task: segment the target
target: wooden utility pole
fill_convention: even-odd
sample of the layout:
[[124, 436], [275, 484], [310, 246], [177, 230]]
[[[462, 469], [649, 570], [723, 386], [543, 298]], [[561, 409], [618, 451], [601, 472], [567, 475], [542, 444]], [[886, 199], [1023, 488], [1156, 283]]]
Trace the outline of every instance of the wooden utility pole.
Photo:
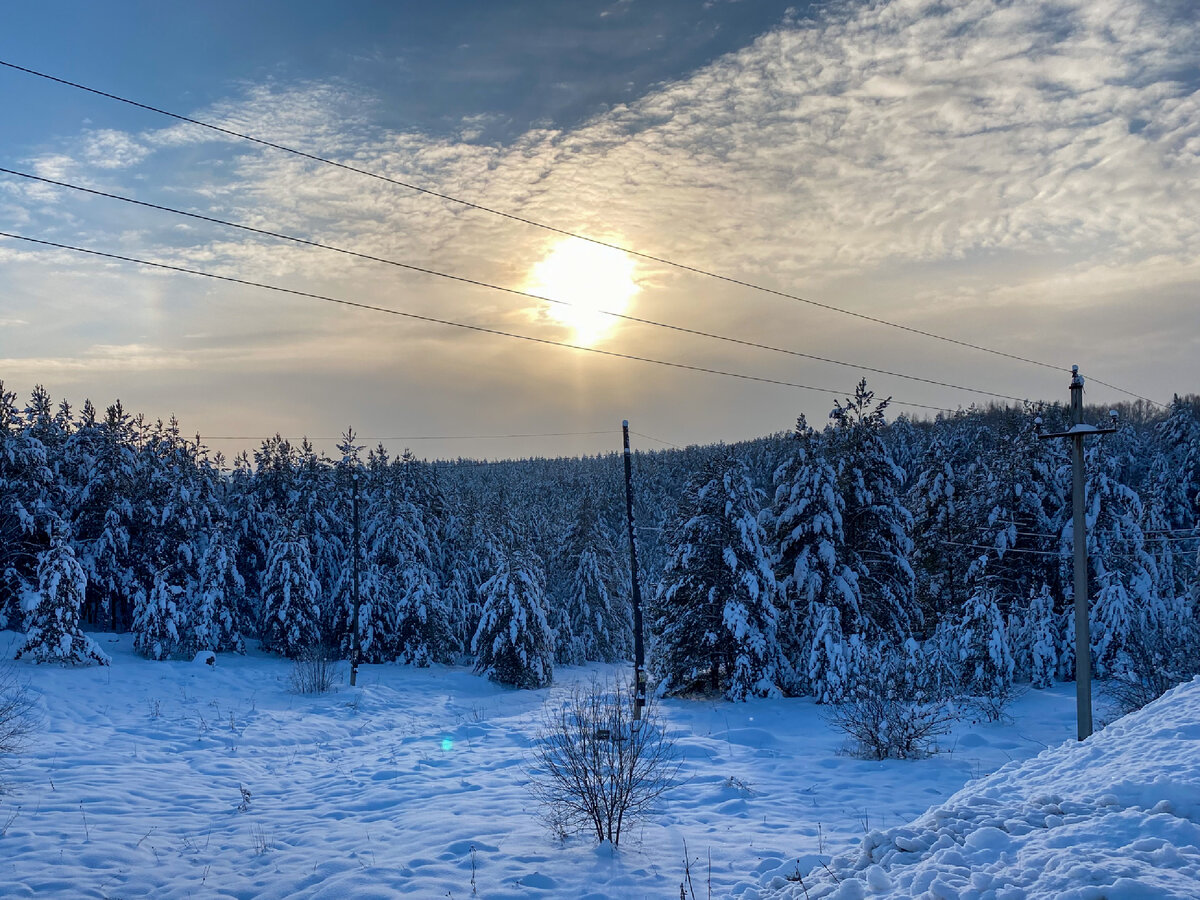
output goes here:
[[[1091, 671], [1085, 506], [1085, 482], [1083, 441], [1086, 436], [1113, 433], [1117, 428], [1103, 428], [1083, 424], [1083, 392], [1084, 380], [1078, 371], [1078, 366], [1072, 366], [1072, 378], [1070, 386], [1070, 429], [1065, 432], [1038, 434], [1039, 439], [1068, 438], [1072, 441], [1072, 471], [1073, 477], [1072, 510], [1074, 565], [1074, 597], [1076, 653], [1077, 732], [1078, 740], [1082, 741], [1092, 734]], [[1114, 410], [1110, 414], [1115, 426], [1116, 414]], [[1035, 423], [1040, 428], [1042, 421], [1039, 416]]]
[[646, 702], [646, 676], [644, 665], [643, 625], [633, 507], [633, 493], [628, 420], [622, 422], [628, 535], [630, 548], [635, 666], [634, 701], [634, 720], [640, 721], [643, 708]]

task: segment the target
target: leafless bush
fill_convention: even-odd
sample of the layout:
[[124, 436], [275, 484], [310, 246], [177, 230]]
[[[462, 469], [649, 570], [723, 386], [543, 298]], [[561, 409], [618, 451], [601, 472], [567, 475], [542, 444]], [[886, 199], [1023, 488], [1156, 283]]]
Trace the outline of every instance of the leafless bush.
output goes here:
[[25, 684], [20, 681], [12, 666], [0, 666], [0, 757], [5, 757], [19, 752], [23, 747], [28, 736], [37, 726], [39, 720], [34, 699]]
[[1121, 715], [1140, 709], [1173, 687], [1200, 673], [1200, 625], [1190, 623], [1169, 634], [1160, 629], [1134, 629], [1126, 646], [1126, 670], [1110, 679], [1103, 686], [1104, 693], [1111, 699]]
[[920, 689], [908, 686], [897, 665], [885, 659], [880, 670], [871, 677], [859, 679], [847, 700], [828, 708], [825, 717], [830, 725], [846, 734], [854, 743], [851, 752], [864, 758], [879, 760], [890, 758], [907, 759], [924, 758], [936, 751], [936, 738], [946, 733], [955, 717], [954, 708], [948, 700], [926, 697]]
[[23, 749], [29, 736], [39, 725], [40, 719], [34, 699], [28, 688], [18, 677], [12, 666], [0, 666], [0, 770], [6, 766], [10, 757]]
[[291, 689], [294, 693], [305, 694], [319, 694], [331, 691], [338, 677], [338, 665], [337, 656], [331, 647], [320, 644], [314, 644], [301, 651], [293, 661], [289, 679]]
[[534, 745], [530, 789], [551, 829], [563, 836], [578, 830], [590, 831], [600, 843], [607, 840], [617, 847], [624, 828], [649, 814], [655, 802], [677, 784], [680, 765], [673, 739], [666, 734], [659, 720], [653, 700], [646, 704], [640, 721], [634, 721], [634, 694], [628, 685], [619, 682], [611, 686], [594, 682], [585, 687], [577, 686], [557, 710], [547, 708]]

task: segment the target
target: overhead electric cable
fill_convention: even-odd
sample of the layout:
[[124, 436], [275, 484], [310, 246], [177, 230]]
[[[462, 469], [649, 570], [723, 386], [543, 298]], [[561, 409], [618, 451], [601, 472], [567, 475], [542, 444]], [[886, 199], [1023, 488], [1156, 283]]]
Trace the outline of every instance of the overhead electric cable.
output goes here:
[[[447, 194], [375, 172], [296, 149], [231, 129], [209, 123], [0, 59], [0, 65], [8, 68], [236, 138], [374, 179], [465, 207], [550, 232], [623, 252], [635, 257], [764, 293], [917, 335], [1032, 365], [1064, 372], [1064, 367], [953, 338], [802, 297], [794, 294], [633, 249]], [[1094, 382], [1127, 395], [1161, 407], [1166, 405], [1092, 377]]]
[[[642, 362], [683, 370], [842, 396], [844, 391], [813, 386], [781, 380], [641, 356], [585, 346], [418, 314], [330, 296], [165, 263], [157, 262], [0, 231], [0, 237], [12, 239], [82, 254], [213, 279], [305, 298], [483, 333], [513, 338], [534, 343], [588, 352], [610, 357]], [[905, 401], [894, 400], [894, 404], [943, 412], [954, 412], [941, 407]]]
[[[361, 252], [205, 215], [136, 199], [126, 196], [40, 176], [0, 166], [0, 172], [33, 181], [231, 228], [250, 233], [392, 266], [415, 272], [562, 306], [577, 307], [576, 303], [539, 294]], [[596, 313], [627, 321], [696, 336], [849, 368], [1020, 403], [1028, 403], [1028, 399], [1005, 394], [843, 361], [719, 334], [597, 308]]]
[[[427, 435], [384, 437], [355, 435], [355, 440], [396, 442], [407, 441], [514, 439], [527, 438], [573, 436], [585, 436], [621, 433], [620, 429], [604, 429], [602, 430], [562, 432], [457, 435]], [[203, 435], [205, 440], [267, 441], [272, 440], [274, 436], [223, 435]], [[341, 441], [341, 437], [327, 437], [304, 435], [309, 441]]]

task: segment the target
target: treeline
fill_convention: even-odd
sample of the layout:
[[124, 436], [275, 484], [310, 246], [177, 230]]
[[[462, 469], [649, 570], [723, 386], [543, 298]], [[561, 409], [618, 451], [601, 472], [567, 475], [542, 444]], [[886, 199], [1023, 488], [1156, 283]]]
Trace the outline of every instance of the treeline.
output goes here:
[[[24, 631], [26, 656], [74, 661], [103, 657], [82, 630], [132, 631], [139, 652], [156, 659], [190, 655], [198, 650], [242, 651], [248, 638], [289, 657], [320, 647], [346, 655], [355, 625], [354, 572], [359, 576], [356, 646], [369, 662], [470, 662], [497, 680], [525, 687], [549, 683], [554, 665], [626, 658], [632, 644], [621, 456], [493, 462], [421, 460], [357, 446], [349, 433], [333, 459], [277, 437], [229, 463], [171, 421], [151, 423], [113, 403], [101, 416], [89, 402], [77, 413], [38, 387], [23, 408], [0, 383], [0, 625]], [[1041, 685], [1072, 671], [1069, 469], [1064, 441], [1036, 441], [1031, 422], [1038, 411], [1052, 428], [1065, 417], [1062, 408], [973, 410], [931, 421], [886, 420], [864, 382], [819, 431], [801, 420], [794, 433], [737, 444], [635, 454], [636, 516], [652, 665], [664, 690], [715, 689], [733, 698], [782, 692], [838, 701], [879, 667], [895, 666], [912, 683], [978, 692], [1022, 680]], [[1102, 674], [1130, 670], [1142, 636], [1194, 628], [1200, 433], [1196, 400], [1177, 400], [1166, 413], [1131, 404], [1118, 434], [1088, 442], [1089, 560], [1093, 590], [1093, 648]]]

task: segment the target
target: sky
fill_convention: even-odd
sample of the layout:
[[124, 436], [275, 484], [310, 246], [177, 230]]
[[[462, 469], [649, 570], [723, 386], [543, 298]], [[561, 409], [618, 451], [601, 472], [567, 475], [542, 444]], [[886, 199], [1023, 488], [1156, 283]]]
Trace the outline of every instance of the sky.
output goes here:
[[384, 176], [384, 181], [236, 138], [0, 66], [0, 167], [377, 257], [377, 262], [0, 173], [0, 231], [348, 301], [357, 307], [0, 238], [0, 379], [24, 401], [36, 383], [77, 407], [86, 399], [168, 419], [230, 456], [276, 433], [329, 451], [348, 426], [365, 442], [433, 458], [579, 455], [619, 449], [623, 418], [641, 449], [748, 438], [790, 429], [800, 413], [817, 426], [863, 376], [894, 413], [924, 416], [1003, 398], [1066, 401], [1070, 365], [1079, 364], [1091, 403], [1196, 392], [1200, 378], [1200, 10], [1188, 0], [972, 0], [789, 4], [760, 0], [560, 2], [99, 4], [54, 0], [7, 9], [0, 60]]

